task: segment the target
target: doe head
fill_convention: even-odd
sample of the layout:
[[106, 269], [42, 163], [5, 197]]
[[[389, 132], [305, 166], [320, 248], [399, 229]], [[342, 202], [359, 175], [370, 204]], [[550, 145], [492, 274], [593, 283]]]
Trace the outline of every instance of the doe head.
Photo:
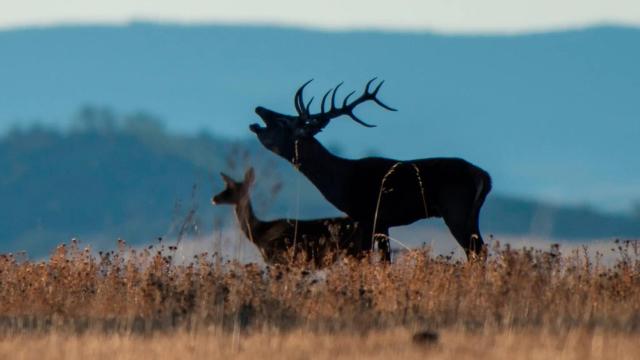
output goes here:
[[212, 205], [227, 204], [237, 204], [245, 199], [248, 199], [250, 187], [254, 183], [255, 177], [254, 169], [251, 166], [245, 173], [243, 180], [239, 182], [222, 172], [220, 173], [226, 188], [221, 192], [212, 197]]

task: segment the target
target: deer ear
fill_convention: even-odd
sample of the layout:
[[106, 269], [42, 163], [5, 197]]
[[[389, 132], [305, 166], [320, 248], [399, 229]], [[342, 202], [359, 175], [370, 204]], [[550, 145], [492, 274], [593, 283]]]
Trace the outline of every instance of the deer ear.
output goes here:
[[254, 169], [255, 168], [251, 167], [245, 172], [244, 182], [246, 185], [250, 185], [254, 182], [255, 178], [255, 174]]
[[220, 176], [221, 176], [224, 182], [227, 186], [232, 186], [235, 182], [231, 177], [222, 172], [220, 172]]

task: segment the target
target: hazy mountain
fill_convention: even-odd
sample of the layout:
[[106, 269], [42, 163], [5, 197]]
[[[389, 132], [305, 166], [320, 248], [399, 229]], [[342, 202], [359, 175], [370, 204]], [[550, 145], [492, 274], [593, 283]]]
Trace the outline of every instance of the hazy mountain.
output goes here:
[[640, 88], [640, 30], [627, 28], [597, 28], [556, 33], [515, 36], [449, 36], [424, 33], [322, 32], [266, 27], [135, 25], [121, 27], [63, 27], [0, 31], [0, 128], [36, 120], [47, 124], [64, 124], [78, 106], [89, 103], [106, 105], [120, 111], [149, 110], [167, 119], [168, 130], [194, 134], [202, 128], [236, 138], [248, 136], [247, 125], [258, 120], [252, 109], [259, 104], [289, 113], [293, 110], [292, 96], [296, 88], [309, 78], [317, 79], [308, 90], [308, 97], [323, 94], [325, 90], [344, 79], [344, 90], [361, 89], [366, 80], [376, 75], [387, 80], [380, 97], [401, 111], [392, 113], [367, 105], [359, 113], [379, 127], [367, 130], [346, 119], [338, 119], [319, 137], [353, 156], [375, 153], [402, 158], [437, 156], [463, 156], [493, 173], [496, 191], [532, 198], [539, 198], [558, 203], [587, 204], [596, 208], [628, 210], [640, 196], [640, 159], [637, 155], [640, 130], [638, 95]]
[[[258, 169], [257, 184], [252, 196], [258, 214], [264, 218], [289, 217], [312, 218], [339, 214], [304, 177], [298, 174], [289, 164], [266, 151], [255, 141], [234, 141], [204, 133], [193, 135], [171, 135], [152, 117], [143, 114], [121, 117], [102, 109], [86, 109], [79, 114], [70, 130], [65, 132], [36, 128], [11, 132], [0, 139], [0, 236], [0, 252], [27, 250], [32, 256], [44, 255], [58, 244], [76, 236], [98, 248], [112, 247], [116, 238], [123, 238], [132, 244], [146, 244], [161, 236], [174, 243], [180, 234], [210, 236], [215, 229], [231, 225], [231, 208], [226, 206], [215, 209], [209, 203], [210, 196], [223, 188], [218, 172], [223, 170], [238, 178], [247, 166], [252, 165]], [[502, 196], [492, 192], [482, 212], [482, 229], [485, 234], [528, 235], [549, 239], [578, 240], [604, 239], [616, 237], [640, 237], [640, 221], [621, 215], [607, 215], [588, 208], [562, 207]], [[418, 244], [430, 238], [421, 230], [414, 233], [404, 233], [402, 240], [410, 244]], [[430, 220], [413, 226], [442, 228], [442, 220]]]

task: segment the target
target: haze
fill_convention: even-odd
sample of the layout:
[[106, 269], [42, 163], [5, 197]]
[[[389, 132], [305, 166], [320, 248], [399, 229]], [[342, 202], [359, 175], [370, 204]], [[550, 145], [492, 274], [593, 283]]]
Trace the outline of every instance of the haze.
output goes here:
[[68, 23], [125, 23], [134, 20], [148, 20], [191, 23], [198, 22], [293, 25], [328, 29], [367, 28], [406, 30], [427, 30], [451, 33], [506, 33], [554, 30], [604, 24], [629, 25], [640, 25], [640, 2], [632, 0], [570, 0], [566, 1], [548, 0], [403, 0], [376, 2], [361, 0], [344, 1], [340, 0], [310, 1], [280, 0], [265, 1], [255, 0], [214, 1], [194, 0], [143, 0], [139, 1], [121, 0], [102, 1], [68, 0], [63, 2], [48, 0], [33, 0], [13, 1], [1, 0], [0, 28], [22, 27]]

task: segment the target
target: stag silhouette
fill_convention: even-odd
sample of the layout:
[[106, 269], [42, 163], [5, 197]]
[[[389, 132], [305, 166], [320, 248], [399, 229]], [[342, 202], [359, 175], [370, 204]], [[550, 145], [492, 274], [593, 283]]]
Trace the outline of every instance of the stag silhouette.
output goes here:
[[[352, 218], [358, 221], [366, 235], [363, 241], [365, 247], [372, 248], [375, 235], [380, 234], [387, 236], [389, 227], [406, 225], [423, 218], [442, 217], [454, 237], [469, 257], [479, 254], [484, 244], [479, 228], [479, 216], [481, 207], [491, 188], [491, 178], [486, 171], [460, 158], [430, 158], [410, 160], [400, 160], [378, 157], [369, 157], [355, 160], [342, 158], [330, 153], [314, 136], [324, 128], [331, 120], [344, 115], [366, 127], [375, 126], [358, 119], [353, 110], [364, 102], [371, 101], [390, 111], [396, 110], [382, 103], [377, 96], [383, 81], [371, 90], [375, 78], [368, 82], [362, 95], [351, 102], [347, 101], [354, 93], [347, 94], [341, 105], [336, 106], [335, 100], [340, 84], [323, 95], [319, 113], [312, 114], [310, 109], [313, 98], [306, 104], [302, 92], [310, 81], [301, 86], [296, 92], [294, 102], [297, 115], [286, 115], [259, 106], [255, 110], [266, 126], [255, 124], [250, 125], [250, 130], [255, 133], [263, 146], [292, 163], [314, 184], [329, 202]], [[387, 241], [381, 248], [386, 259], [391, 260]], [[325, 110], [325, 104], [330, 94], [329, 110]]]
[[241, 229], [245, 236], [257, 246], [267, 264], [287, 264], [296, 259], [302, 253], [303, 259], [313, 262], [316, 267], [322, 267], [336, 260], [340, 253], [356, 256], [363, 255], [362, 246], [363, 233], [357, 222], [345, 217], [326, 218], [313, 220], [279, 219], [270, 221], [262, 221], [257, 218], [253, 210], [250, 198], [250, 190], [255, 178], [253, 167], [246, 171], [243, 182], [238, 182], [224, 173], [220, 174], [225, 184], [225, 189], [213, 197], [211, 202], [215, 205], [224, 204], [230, 204], [235, 206], [235, 213]]

